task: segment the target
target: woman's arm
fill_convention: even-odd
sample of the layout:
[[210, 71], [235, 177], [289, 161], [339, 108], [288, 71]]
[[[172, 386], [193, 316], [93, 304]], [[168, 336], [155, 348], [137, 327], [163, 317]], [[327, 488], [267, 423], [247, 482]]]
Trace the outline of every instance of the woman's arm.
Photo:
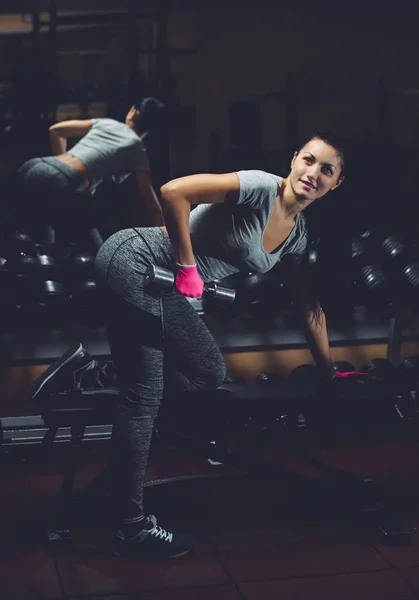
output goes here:
[[150, 226], [163, 226], [164, 224], [163, 213], [160, 204], [153, 187], [150, 172], [142, 170], [143, 171], [136, 171], [136, 176], [137, 188], [139, 193], [140, 199], [146, 207], [150, 220]]
[[50, 141], [52, 150], [54, 156], [65, 153], [67, 149], [67, 138], [81, 138], [92, 128], [92, 119], [88, 120], [72, 120], [60, 122], [53, 125], [49, 128]]
[[195, 263], [189, 229], [189, 217], [192, 204], [208, 204], [228, 202], [237, 202], [240, 190], [240, 183], [236, 173], [229, 173], [225, 174], [203, 174], [180, 178], [165, 184], [161, 189], [161, 198], [164, 218], [168, 234], [171, 240], [177, 262], [183, 265], [191, 265]]
[[320, 307], [320, 313], [317, 318], [309, 311], [305, 313], [304, 317], [305, 329], [305, 333], [311, 352], [322, 377], [329, 380], [333, 379], [335, 375], [335, 371], [333, 365], [328, 338], [326, 316]]
[[303, 320], [304, 326], [304, 331], [312, 354], [321, 375], [326, 379], [333, 379], [335, 372], [330, 351], [327, 329], [326, 316], [318, 303], [317, 303], [310, 285], [310, 276], [306, 257], [297, 257], [290, 256], [283, 259], [283, 272], [286, 286], [293, 300], [297, 314]]

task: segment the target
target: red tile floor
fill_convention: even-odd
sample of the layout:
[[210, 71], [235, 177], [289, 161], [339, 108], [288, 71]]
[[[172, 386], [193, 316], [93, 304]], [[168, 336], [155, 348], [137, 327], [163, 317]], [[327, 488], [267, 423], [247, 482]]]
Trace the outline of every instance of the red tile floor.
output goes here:
[[[112, 533], [107, 508], [80, 502], [74, 525], [75, 545], [52, 553], [43, 544], [42, 530], [58, 490], [62, 465], [68, 448], [61, 443], [46, 457], [41, 454], [39, 446], [20, 448], [1, 458], [0, 473], [1, 535], [0, 540], [0, 600], [31, 600], [69, 598], [90, 598], [98, 600], [254, 600], [318, 598], [324, 600], [380, 599], [407, 600], [419, 597], [419, 532], [409, 547], [392, 548], [381, 545], [372, 530], [338, 511], [324, 506], [319, 498], [298, 497], [295, 491], [283, 483], [270, 483], [259, 478], [235, 476], [167, 484], [147, 488], [147, 506], [159, 516], [162, 524], [193, 533], [196, 538], [195, 552], [188, 557], [163, 561], [114, 558], [106, 550], [106, 541]], [[322, 457], [349, 470], [368, 475], [380, 481], [405, 526], [419, 526], [419, 444], [395, 442], [322, 450]], [[204, 459], [182, 456], [163, 457], [155, 453], [150, 461], [149, 479], [183, 474], [227, 472], [225, 467], [211, 467]], [[99, 472], [109, 457], [110, 449], [107, 442], [85, 442], [77, 477], [76, 487], [81, 489]]]

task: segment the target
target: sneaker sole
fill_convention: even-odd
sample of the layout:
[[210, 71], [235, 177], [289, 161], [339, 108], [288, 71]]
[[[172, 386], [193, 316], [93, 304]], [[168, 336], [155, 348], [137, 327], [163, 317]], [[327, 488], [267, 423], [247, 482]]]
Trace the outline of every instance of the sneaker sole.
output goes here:
[[154, 553], [156, 554], [149, 553], [148, 555], [145, 551], [144, 553], [138, 552], [121, 552], [116, 549], [113, 553], [113, 555], [119, 558], [149, 558], [147, 559], [154, 558], [180, 558], [192, 552], [192, 550], [183, 550], [177, 554], [171, 554], [167, 555]]
[[56, 361], [50, 365], [47, 369], [38, 379], [36, 383], [36, 387], [32, 395], [32, 401], [36, 397], [48, 381], [63, 367], [76, 357], [78, 355], [83, 356], [84, 350], [81, 342], [78, 347], [72, 348], [67, 351]]
[[116, 557], [123, 558], [165, 558], [169, 559], [174, 558], [179, 558], [187, 555], [191, 553], [193, 549], [187, 549], [175, 554], [167, 555], [156, 553], [150, 553], [138, 551], [137, 552], [128, 550], [127, 551], [121, 550], [114, 550], [112, 554]]
[[177, 558], [182, 557], [191, 553], [192, 551], [192, 549], [188, 549], [173, 555], [168, 556], [170, 557], [168, 558]]

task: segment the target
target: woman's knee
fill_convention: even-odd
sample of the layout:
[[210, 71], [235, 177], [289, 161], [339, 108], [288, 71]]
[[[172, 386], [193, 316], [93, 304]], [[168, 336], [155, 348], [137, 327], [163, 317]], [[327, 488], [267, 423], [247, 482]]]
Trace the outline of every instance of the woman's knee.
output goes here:
[[214, 367], [212, 374], [212, 385], [213, 389], [217, 388], [222, 384], [226, 377], [226, 368], [225, 363], [223, 357]]
[[210, 362], [201, 372], [191, 379], [191, 383], [195, 390], [205, 392], [217, 389], [223, 382], [226, 376], [226, 369], [224, 361], [221, 355], [220, 360]]
[[131, 386], [121, 387], [121, 399], [120, 404], [121, 412], [134, 418], [154, 418], [157, 416], [163, 394], [163, 386], [161, 386], [161, 391], [154, 393], [144, 393], [143, 386], [133, 385]]

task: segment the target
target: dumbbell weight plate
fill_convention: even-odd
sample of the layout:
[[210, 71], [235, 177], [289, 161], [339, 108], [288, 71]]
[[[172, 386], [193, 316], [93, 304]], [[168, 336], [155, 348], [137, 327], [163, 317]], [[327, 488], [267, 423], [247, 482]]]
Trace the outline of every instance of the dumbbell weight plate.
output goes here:
[[165, 290], [170, 291], [173, 287], [175, 279], [174, 274], [167, 269], [156, 266], [157, 265], [150, 264], [147, 269], [145, 275], [145, 287], [151, 289], [161, 290]]
[[204, 291], [206, 296], [206, 300], [210, 300], [212, 299], [216, 300], [217, 304], [230, 304], [234, 302], [236, 293], [235, 289], [230, 288], [221, 286], [216, 282], [213, 281], [205, 284]]
[[66, 264], [68, 269], [70, 278], [73, 284], [78, 284], [78, 282], [93, 278], [94, 278], [95, 274], [94, 265], [94, 256], [90, 254], [82, 252], [78, 252], [75, 256], [72, 256]]
[[36, 258], [37, 254], [37, 249], [35, 243], [30, 236], [23, 232], [15, 232], [12, 238], [10, 252], [11, 255], [16, 254], [24, 254]]
[[246, 380], [242, 377], [238, 375], [231, 375], [227, 374], [223, 382], [223, 385], [234, 385], [245, 384]]
[[53, 281], [51, 280], [41, 281], [39, 288], [39, 301], [48, 305], [56, 304], [60, 304], [65, 300], [64, 286], [59, 282]]
[[273, 372], [264, 372], [257, 376], [257, 377], [255, 381], [258, 383], [263, 384], [275, 384], [279, 385], [279, 384], [283, 383], [283, 377], [277, 373]]
[[39, 276], [43, 281], [49, 280], [56, 281], [58, 277], [58, 270], [57, 265], [55, 260], [52, 256], [45, 254], [41, 254], [37, 256], [38, 270]]
[[397, 371], [393, 364], [387, 359], [381, 358], [376, 358], [370, 360], [361, 367], [361, 372], [366, 373], [381, 380], [385, 382], [394, 382], [397, 378]]

